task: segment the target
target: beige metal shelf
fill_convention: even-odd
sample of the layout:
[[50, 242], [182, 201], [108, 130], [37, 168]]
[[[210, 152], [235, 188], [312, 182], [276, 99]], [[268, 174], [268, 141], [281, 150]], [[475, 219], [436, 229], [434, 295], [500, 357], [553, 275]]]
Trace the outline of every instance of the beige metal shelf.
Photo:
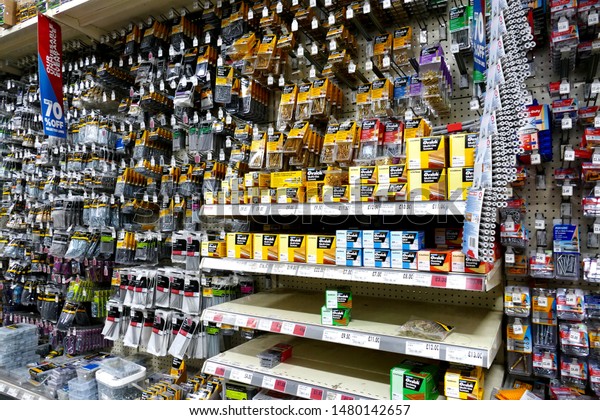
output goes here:
[[[401, 355], [385, 352], [377, 352], [376, 357], [370, 349], [348, 348], [340, 345], [293, 337], [286, 337], [270, 334], [252, 340], [207, 360], [203, 367], [203, 372], [223, 377], [230, 380], [275, 390], [308, 399], [325, 400], [346, 400], [365, 399], [386, 400], [390, 399], [390, 369], [405, 360]], [[262, 368], [256, 355], [278, 343], [287, 343], [293, 345], [293, 354], [291, 358], [273, 368]], [[501, 386], [505, 370], [499, 365], [494, 365], [486, 372], [484, 398], [489, 399], [493, 388]]]
[[268, 261], [250, 260], [227, 258], [220, 259], [216, 258], [203, 258], [201, 262], [201, 269], [208, 269], [236, 271], [249, 273], [272, 274], [310, 278], [334, 279], [335, 280], [424, 287], [472, 291], [489, 291], [501, 283], [501, 268], [498, 264], [488, 275], [481, 275], [454, 273], [436, 273], [408, 270], [381, 268], [353, 267], [324, 265], [302, 264]]
[[[352, 319], [348, 327], [321, 326], [320, 309], [325, 302], [324, 293], [307, 292], [278, 289], [271, 292], [259, 293], [208, 308], [203, 313], [202, 317], [205, 322], [212, 322], [302, 337], [317, 340], [438, 360], [468, 364], [490, 368], [501, 344], [502, 313], [498, 311], [449, 305], [440, 306], [435, 304], [358, 296], [353, 298]], [[439, 321], [454, 326], [454, 331], [443, 341], [432, 341], [398, 336], [398, 328], [412, 317]]]

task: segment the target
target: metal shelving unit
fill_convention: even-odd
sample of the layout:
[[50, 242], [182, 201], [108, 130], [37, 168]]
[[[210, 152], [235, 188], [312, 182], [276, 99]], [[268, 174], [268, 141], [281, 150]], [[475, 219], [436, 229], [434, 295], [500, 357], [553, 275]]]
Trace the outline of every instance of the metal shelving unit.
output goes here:
[[334, 203], [298, 204], [253, 204], [225, 205], [204, 205], [201, 210], [202, 216], [335, 216], [361, 215], [370, 216], [405, 216], [409, 215], [440, 216], [448, 215], [463, 216], [465, 211], [465, 201], [429, 201], [427, 202], [391, 202], [369, 203]]
[[[501, 344], [502, 312], [483, 309], [448, 306], [366, 297], [362, 296], [353, 302], [352, 320], [347, 327], [321, 326], [320, 309], [324, 302], [324, 294], [278, 289], [271, 292], [260, 293], [211, 307], [203, 311], [203, 321], [296, 336], [322, 341], [439, 360], [469, 364], [490, 368]], [[399, 327], [413, 317], [420, 319], [443, 319], [455, 329], [444, 341], [431, 341], [398, 336]]]
[[422, 272], [410, 270], [379, 268], [333, 266], [309, 264], [299, 264], [269, 261], [247, 260], [227, 258], [220, 259], [216, 258], [203, 258], [201, 262], [201, 269], [210, 269], [236, 271], [249, 273], [266, 274], [273, 274], [308, 278], [327, 279], [384, 284], [427, 287], [446, 289], [484, 292], [491, 290], [501, 283], [501, 273], [500, 266], [496, 266], [489, 274], [485, 275]]

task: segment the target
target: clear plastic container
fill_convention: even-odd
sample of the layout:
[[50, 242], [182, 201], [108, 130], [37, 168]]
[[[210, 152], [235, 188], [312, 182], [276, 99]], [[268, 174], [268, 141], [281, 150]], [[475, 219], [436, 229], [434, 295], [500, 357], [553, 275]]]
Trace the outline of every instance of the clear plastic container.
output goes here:
[[140, 397], [142, 393], [144, 380], [146, 373], [146, 368], [142, 366], [142, 370], [132, 375], [118, 379], [102, 369], [96, 373], [96, 377], [98, 388], [98, 396], [100, 400], [132, 400]]
[[118, 379], [125, 378], [133, 375], [141, 371], [145, 371], [144, 367], [133, 362], [118, 357], [106, 359], [103, 363], [100, 370]]
[[90, 381], [95, 379], [96, 372], [100, 369], [101, 365], [97, 363], [90, 363], [83, 366], [78, 367], [77, 370], [78, 379], [81, 381]]

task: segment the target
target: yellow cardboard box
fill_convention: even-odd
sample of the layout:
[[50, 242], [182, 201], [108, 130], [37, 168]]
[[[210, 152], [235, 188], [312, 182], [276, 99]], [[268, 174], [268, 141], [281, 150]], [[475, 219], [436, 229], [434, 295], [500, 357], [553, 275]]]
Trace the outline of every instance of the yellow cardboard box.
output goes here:
[[227, 233], [226, 240], [227, 253], [227, 257], [230, 258], [253, 259], [253, 233]]
[[302, 263], [306, 263], [306, 235], [290, 234], [279, 234], [279, 261]]
[[275, 234], [255, 233], [253, 236], [253, 245], [254, 259], [260, 260], [279, 261], [279, 235]]
[[323, 264], [336, 265], [336, 235], [307, 235], [307, 262], [314, 264]]

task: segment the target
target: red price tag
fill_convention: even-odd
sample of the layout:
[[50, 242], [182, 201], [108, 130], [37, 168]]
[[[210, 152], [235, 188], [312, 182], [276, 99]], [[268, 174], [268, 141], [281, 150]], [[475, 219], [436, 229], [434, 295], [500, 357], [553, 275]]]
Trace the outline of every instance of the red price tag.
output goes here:
[[445, 276], [432, 276], [431, 287], [446, 288], [447, 277]]
[[275, 321], [274, 321], [271, 326], [270, 331], [272, 332], [279, 333], [281, 332], [282, 324], [281, 322]]
[[346, 395], [342, 395], [341, 398], [341, 400], [353, 400], [356, 398]]
[[217, 376], [224, 377], [225, 375], [225, 368], [220, 366], [215, 369], [215, 375]]
[[257, 328], [258, 320], [254, 318], [249, 318], [246, 324], [247, 329], [248, 328], [255, 329]]
[[323, 395], [323, 391], [319, 389], [313, 388], [312, 387], [310, 395], [310, 399], [315, 400], [322, 400]]
[[275, 382], [274, 390], [281, 392], [285, 392], [286, 385], [286, 381], [279, 379], [278, 378]]
[[483, 279], [481, 278], [467, 278], [466, 281], [466, 290], [474, 290], [479, 291], [483, 290]]
[[295, 325], [293, 332], [294, 335], [301, 336], [303, 337], [305, 335], [306, 331], [306, 327], [301, 325]]
[[213, 316], [213, 322], [219, 323], [223, 321], [223, 315], [222, 313], [218, 313]]

